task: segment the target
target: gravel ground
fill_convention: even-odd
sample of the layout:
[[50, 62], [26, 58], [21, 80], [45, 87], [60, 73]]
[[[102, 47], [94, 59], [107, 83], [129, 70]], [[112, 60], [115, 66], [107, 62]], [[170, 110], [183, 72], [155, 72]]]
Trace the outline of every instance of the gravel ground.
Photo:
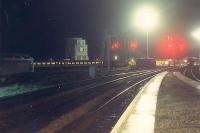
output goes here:
[[160, 91], [158, 95], [157, 108], [156, 112], [155, 129], [155, 133], [200, 133], [200, 91], [185, 84], [181, 81], [179, 80], [170, 73], [166, 76], [161, 85]]

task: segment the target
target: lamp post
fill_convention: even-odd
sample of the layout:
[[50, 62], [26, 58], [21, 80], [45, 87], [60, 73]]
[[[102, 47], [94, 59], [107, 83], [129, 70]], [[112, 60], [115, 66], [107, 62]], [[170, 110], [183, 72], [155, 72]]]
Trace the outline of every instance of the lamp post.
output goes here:
[[146, 50], [147, 54], [146, 53], [148, 59], [149, 57], [149, 32], [147, 30], [146, 35], [146, 48], [147, 46]]
[[149, 58], [149, 32], [155, 28], [158, 24], [159, 17], [158, 12], [155, 10], [156, 9], [148, 5], [144, 5], [146, 6], [142, 6], [134, 15], [133, 20], [134, 27], [135, 26], [140, 29], [146, 32], [146, 58]]

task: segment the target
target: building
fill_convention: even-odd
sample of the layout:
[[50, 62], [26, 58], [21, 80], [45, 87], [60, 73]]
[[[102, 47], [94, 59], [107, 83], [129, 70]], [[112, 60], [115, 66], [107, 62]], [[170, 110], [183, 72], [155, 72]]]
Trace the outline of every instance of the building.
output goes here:
[[86, 44], [86, 40], [85, 40], [81, 38], [68, 38], [67, 40], [66, 38], [66, 42], [65, 49], [66, 59], [75, 60], [89, 60], [88, 53], [88, 45]]
[[[16, 74], [21, 73], [25, 73], [32, 72], [34, 71], [34, 67], [33, 63], [34, 59], [31, 57], [27, 55], [20, 55], [4, 54], [0, 54], [0, 79], [2, 76]], [[0, 82], [1, 84], [1, 80]]]

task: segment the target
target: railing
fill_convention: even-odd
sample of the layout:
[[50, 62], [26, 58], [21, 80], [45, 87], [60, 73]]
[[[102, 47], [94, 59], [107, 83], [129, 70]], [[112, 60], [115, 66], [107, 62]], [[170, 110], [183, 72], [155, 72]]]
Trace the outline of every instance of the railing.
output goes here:
[[44, 62], [35, 62], [33, 63], [34, 67], [60, 67], [64, 66], [62, 67], [69, 66], [81, 66], [96, 65], [103, 65], [103, 61], [51, 61], [47, 62], [43, 61]]

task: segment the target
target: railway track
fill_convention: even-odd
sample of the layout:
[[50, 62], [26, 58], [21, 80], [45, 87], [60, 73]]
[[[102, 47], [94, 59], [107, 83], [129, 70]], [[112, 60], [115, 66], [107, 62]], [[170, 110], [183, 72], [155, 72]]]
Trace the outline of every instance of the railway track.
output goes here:
[[[195, 73], [195, 70], [191, 68], [192, 69], [189, 69], [185, 68], [182, 73], [184, 75], [190, 78], [199, 82], [200, 82], [200, 81], [199, 77], [198, 79]], [[197, 69], [196, 71], [198, 71]]]
[[123, 112], [129, 104], [137, 94], [141, 87], [149, 80], [156, 75], [155, 73], [152, 75], [146, 75], [145, 78], [135, 81], [130, 82], [130, 83], [118, 92], [113, 95], [108, 99], [102, 103], [94, 109], [83, 116], [68, 126], [67, 126], [59, 131], [60, 133], [65, 132], [81, 132], [94, 133], [92, 132], [99, 133], [104, 133], [109, 132], [120, 117]]
[[[64, 132], [69, 131], [73, 132], [75, 124], [80, 126], [79, 130], [83, 131], [92, 126], [88, 123], [98, 124], [92, 127], [100, 127], [97, 125], [107, 119], [106, 116], [113, 116], [111, 115], [105, 114], [106, 110], [113, 107], [112, 111], [118, 110], [116, 108], [118, 104], [113, 104], [117, 101], [124, 103], [121, 110], [118, 114], [123, 110], [137, 93], [141, 85], [142, 85], [149, 79], [156, 74], [165, 70], [152, 71], [142, 71], [132, 72], [110, 75], [86, 85], [80, 86], [73, 89], [63, 89], [70, 86], [60, 85], [60, 88], [54, 87], [54, 89], [59, 89], [62, 91], [53, 92], [49, 91], [44, 93], [38, 92], [35, 94], [21, 95], [14, 98], [11, 98], [0, 100], [0, 130], [6, 132], [10, 132], [14, 131], [22, 133], [25, 132], [40, 132], [48, 130], [53, 125], [54, 130], [50, 130], [53, 132]], [[108, 125], [112, 126], [117, 117], [113, 117]], [[97, 119], [91, 116], [96, 114], [101, 114], [96, 116], [103, 116]], [[64, 124], [59, 127], [54, 127], [56, 123], [60, 123], [59, 122]], [[123, 101], [126, 96], [130, 98], [127, 102]], [[106, 125], [104, 129], [109, 129]], [[94, 122], [95, 120], [99, 120], [99, 122]], [[83, 126], [80, 122], [84, 123]], [[74, 113], [76, 113], [76, 118], [74, 114]], [[88, 117], [88, 120], [84, 122]], [[67, 122], [61, 122], [62, 120]], [[35, 124], [37, 121], [37, 127]]]
[[191, 75], [193, 78], [195, 80], [199, 82], [200, 82], [200, 78], [199, 80], [196, 75], [194, 73], [192, 69], [191, 68], [190, 74], [191, 72]]
[[83, 88], [87, 88], [93, 86], [95, 86], [95, 84], [105, 82], [109, 80], [111, 80], [126, 76], [127, 75], [133, 74], [137, 75], [138, 74], [142, 74], [148, 72], [152, 71], [151, 70], [147, 70], [145, 71], [127, 72], [118, 73], [114, 74], [105, 75], [95, 79], [89, 79], [77, 81], [67, 82], [57, 83], [40, 87], [33, 91], [31, 89], [27, 88], [27, 90], [20, 94], [15, 95], [17, 96], [10, 95], [2, 97], [0, 97], [0, 104], [2, 100], [3, 102], [1, 105], [4, 103], [4, 99], [6, 100], [9, 98], [14, 99], [10, 101], [14, 101], [16, 102], [21, 98], [18, 98], [23, 96], [26, 101], [32, 100], [32, 98], [34, 99], [39, 98], [41, 97], [36, 97], [41, 94], [42, 95], [45, 97], [46, 95], [48, 96], [52, 94], [53, 95], [55, 95], [57, 93], [61, 93], [62, 91], [66, 91], [73, 92], [77, 90], [77, 88], [81, 89]]

